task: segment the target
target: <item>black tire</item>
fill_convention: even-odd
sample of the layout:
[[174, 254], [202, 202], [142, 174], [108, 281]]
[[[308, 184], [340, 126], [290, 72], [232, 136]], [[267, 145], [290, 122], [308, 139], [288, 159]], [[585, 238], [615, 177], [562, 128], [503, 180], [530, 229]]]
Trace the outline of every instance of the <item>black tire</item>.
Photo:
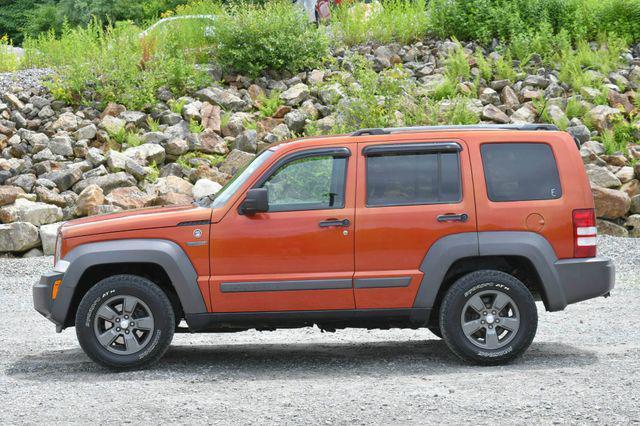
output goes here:
[[[156, 284], [149, 280], [135, 275], [115, 275], [102, 280], [90, 289], [83, 298], [78, 307], [76, 315], [76, 333], [80, 344], [85, 353], [97, 363], [110, 369], [123, 370], [135, 369], [147, 367], [158, 361], [164, 354], [168, 348], [173, 337], [175, 325], [175, 315], [170, 301], [166, 294]], [[119, 296], [126, 296], [137, 299], [136, 309], [149, 310], [153, 325], [148, 331], [138, 332], [131, 327], [131, 339], [134, 333], [138, 333], [145, 338], [136, 338], [136, 343], [142, 345], [135, 353], [125, 354], [114, 353], [119, 338], [113, 341], [111, 345], [103, 346], [98, 339], [97, 321], [96, 316], [101, 307], [108, 305], [109, 301], [114, 300], [116, 304]], [[116, 305], [112, 310], [120, 316], [119, 309]], [[131, 315], [131, 321], [134, 321], [135, 313]], [[122, 305], [122, 315], [124, 315], [124, 306]], [[122, 321], [120, 317], [117, 321]]]
[[[536, 333], [538, 319], [535, 301], [526, 286], [518, 279], [504, 272], [493, 270], [480, 270], [468, 274], [457, 280], [448, 290], [440, 307], [439, 322], [443, 338], [452, 352], [465, 361], [481, 365], [497, 365], [507, 363], [520, 355], [529, 347]], [[475, 314], [477, 310], [472, 305], [479, 300], [489, 316], [483, 316], [484, 312], [477, 313], [478, 319], [472, 318], [468, 321], [484, 321], [476, 333], [468, 337], [463, 330], [463, 322], [467, 321], [463, 315], [463, 309], [468, 314]], [[512, 300], [495, 316], [490, 307], [494, 302], [498, 306], [497, 297], [491, 298], [500, 294], [505, 295]], [[497, 344], [504, 345], [493, 349], [481, 346], [490, 343], [489, 335], [484, 333], [489, 333], [491, 327], [497, 335], [498, 331], [505, 337]], [[510, 323], [517, 311], [518, 326], [513, 328], [513, 332], [500, 328], [504, 324]]]
[[442, 339], [442, 333], [439, 327], [439, 325], [434, 324], [430, 324], [432, 325], [427, 326], [431, 333], [438, 337]]

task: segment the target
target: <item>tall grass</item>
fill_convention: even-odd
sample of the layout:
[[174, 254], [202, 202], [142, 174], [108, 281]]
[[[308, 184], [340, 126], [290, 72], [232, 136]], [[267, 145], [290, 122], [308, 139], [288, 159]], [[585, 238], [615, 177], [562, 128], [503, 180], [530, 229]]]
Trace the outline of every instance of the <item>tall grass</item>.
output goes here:
[[344, 2], [338, 7], [334, 9], [332, 16], [332, 26], [336, 38], [336, 42], [348, 45], [355, 45], [370, 42], [386, 43], [393, 42], [408, 43], [422, 39], [428, 34], [429, 26], [429, 20], [426, 9], [426, 0], [409, 1], [405, 0], [388, 0], [383, 2], [368, 5], [357, 3]]
[[12, 45], [10, 41], [6, 35], [0, 37], [0, 72], [12, 72], [18, 69], [20, 65], [20, 61], [17, 57], [12, 51]]

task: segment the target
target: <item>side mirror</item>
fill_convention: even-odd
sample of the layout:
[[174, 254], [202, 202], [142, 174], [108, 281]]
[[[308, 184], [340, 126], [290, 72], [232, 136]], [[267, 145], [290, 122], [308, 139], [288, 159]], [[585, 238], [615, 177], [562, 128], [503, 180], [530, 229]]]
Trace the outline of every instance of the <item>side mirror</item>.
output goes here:
[[251, 215], [256, 213], [268, 211], [269, 207], [268, 194], [268, 190], [265, 188], [253, 188], [248, 191], [244, 201], [241, 206], [241, 210], [243, 214]]

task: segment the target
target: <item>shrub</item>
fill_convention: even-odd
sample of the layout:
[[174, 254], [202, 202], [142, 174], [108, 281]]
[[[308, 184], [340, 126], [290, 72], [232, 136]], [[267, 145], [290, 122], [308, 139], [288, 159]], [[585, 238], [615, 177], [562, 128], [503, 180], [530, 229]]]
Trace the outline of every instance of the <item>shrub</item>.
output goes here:
[[214, 44], [215, 57], [224, 70], [237, 72], [252, 76], [256, 76], [265, 71], [270, 70], [280, 72], [285, 71], [293, 73], [317, 66], [328, 53], [328, 41], [324, 33], [309, 22], [301, 10], [284, 1], [277, 1], [258, 6], [246, 4], [228, 6], [220, 16], [215, 25]]
[[429, 19], [427, 14], [425, 0], [388, 0], [380, 3], [375, 3], [369, 6], [359, 3], [344, 2], [332, 12], [332, 28], [339, 41], [348, 45], [353, 45], [374, 42], [382, 43], [397, 42], [405, 44], [422, 39], [427, 35]]

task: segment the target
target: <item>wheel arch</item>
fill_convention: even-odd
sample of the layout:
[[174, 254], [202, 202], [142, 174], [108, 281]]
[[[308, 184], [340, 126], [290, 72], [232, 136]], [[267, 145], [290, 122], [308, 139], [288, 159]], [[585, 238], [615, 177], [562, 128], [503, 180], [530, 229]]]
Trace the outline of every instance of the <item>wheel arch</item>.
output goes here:
[[450, 285], [464, 274], [481, 269], [495, 269], [509, 273], [524, 282], [533, 294], [539, 296], [548, 311], [562, 310], [567, 304], [565, 294], [554, 264], [557, 260], [554, 250], [546, 239], [540, 235], [532, 232], [501, 231], [495, 232], [465, 233], [449, 235], [438, 240], [430, 247], [419, 268], [424, 275], [414, 301], [413, 308], [428, 308], [435, 312], [437, 305]]
[[56, 302], [51, 315], [66, 327], [72, 325], [75, 317], [75, 309], [88, 289], [100, 280], [112, 275], [129, 274], [143, 276], [158, 284], [168, 295], [176, 311], [176, 315], [206, 312], [206, 306], [197, 282], [197, 274], [186, 253], [174, 242], [158, 239], [129, 239], [84, 244], [73, 249], [63, 260], [68, 263]]

